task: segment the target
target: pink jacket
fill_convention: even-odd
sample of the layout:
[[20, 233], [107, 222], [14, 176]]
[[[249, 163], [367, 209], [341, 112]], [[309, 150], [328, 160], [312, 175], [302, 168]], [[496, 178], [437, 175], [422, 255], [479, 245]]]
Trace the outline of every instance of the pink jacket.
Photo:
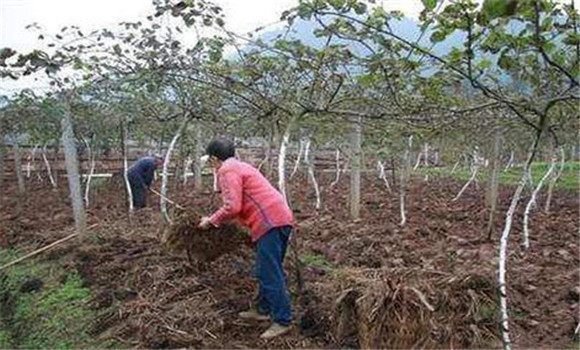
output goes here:
[[257, 169], [248, 164], [234, 158], [230, 158], [224, 161], [217, 174], [223, 202], [223, 206], [209, 218], [213, 225], [219, 226], [231, 220], [237, 220], [251, 230], [252, 241], [256, 241], [271, 229], [288, 225], [293, 225], [293, 214], [282, 196]]

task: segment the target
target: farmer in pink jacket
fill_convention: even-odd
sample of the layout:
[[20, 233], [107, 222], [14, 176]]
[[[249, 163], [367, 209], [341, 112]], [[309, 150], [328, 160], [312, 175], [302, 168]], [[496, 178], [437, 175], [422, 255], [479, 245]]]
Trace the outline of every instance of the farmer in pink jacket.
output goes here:
[[260, 338], [269, 339], [284, 334], [290, 330], [292, 319], [291, 304], [282, 265], [293, 223], [293, 214], [282, 196], [256, 168], [235, 158], [235, 147], [231, 141], [224, 139], [213, 139], [207, 147], [206, 151], [209, 164], [216, 169], [223, 202], [222, 207], [210, 216], [201, 219], [200, 228], [207, 228], [211, 225], [219, 226], [235, 219], [250, 229], [252, 241], [256, 244], [256, 274], [259, 284], [259, 294], [256, 307], [238, 314], [241, 318], [259, 320], [272, 320], [271, 326], [262, 334]]

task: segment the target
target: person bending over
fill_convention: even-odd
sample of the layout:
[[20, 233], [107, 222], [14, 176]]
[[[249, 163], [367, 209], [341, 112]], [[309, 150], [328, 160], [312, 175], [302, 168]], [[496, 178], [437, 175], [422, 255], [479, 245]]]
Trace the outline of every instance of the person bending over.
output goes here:
[[222, 207], [210, 216], [201, 218], [200, 227], [207, 228], [211, 225], [218, 227], [232, 220], [236, 220], [249, 229], [256, 249], [256, 275], [259, 287], [259, 292], [256, 304], [252, 309], [239, 313], [240, 318], [259, 320], [272, 320], [271, 326], [260, 336], [265, 340], [287, 333], [291, 328], [292, 316], [291, 304], [282, 263], [286, 252], [288, 241], [293, 229], [294, 220], [292, 212], [283, 197], [257, 169], [235, 158], [235, 146], [230, 140], [218, 138], [211, 141], [206, 150], [209, 165], [216, 169], [223, 202]]
[[150, 187], [154, 177], [154, 171], [163, 164], [163, 158], [156, 156], [141, 157], [139, 160], [128, 169], [128, 178], [132, 195], [134, 208], [137, 209], [142, 208], [146, 206], [146, 190]]

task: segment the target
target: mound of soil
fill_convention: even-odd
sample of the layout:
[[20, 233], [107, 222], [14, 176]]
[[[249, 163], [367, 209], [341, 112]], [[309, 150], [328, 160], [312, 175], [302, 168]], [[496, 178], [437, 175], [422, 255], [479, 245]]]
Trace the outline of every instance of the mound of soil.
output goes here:
[[166, 247], [171, 250], [185, 250], [192, 264], [194, 259], [201, 263], [205, 263], [213, 261], [225, 254], [234, 253], [243, 245], [251, 245], [251, 240], [250, 235], [234, 225], [226, 225], [219, 227], [210, 226], [207, 230], [198, 228], [202, 215], [194, 212], [183, 212], [164, 232], [162, 240]]

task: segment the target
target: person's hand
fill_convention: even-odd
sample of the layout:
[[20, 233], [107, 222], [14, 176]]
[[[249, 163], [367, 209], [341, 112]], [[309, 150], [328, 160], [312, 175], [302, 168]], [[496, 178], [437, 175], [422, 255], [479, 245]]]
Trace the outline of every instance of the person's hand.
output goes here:
[[209, 217], [202, 217], [199, 225], [198, 226], [199, 228], [204, 229], [208, 229], [212, 224]]

